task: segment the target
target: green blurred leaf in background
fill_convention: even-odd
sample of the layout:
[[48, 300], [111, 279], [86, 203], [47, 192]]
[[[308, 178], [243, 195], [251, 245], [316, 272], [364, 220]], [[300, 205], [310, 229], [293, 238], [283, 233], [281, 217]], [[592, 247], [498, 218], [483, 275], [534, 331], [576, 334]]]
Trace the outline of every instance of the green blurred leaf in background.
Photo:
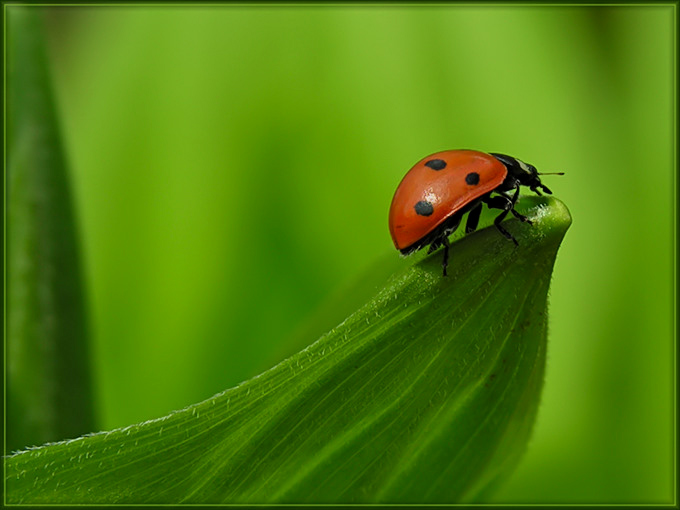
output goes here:
[[579, 220], [559, 254], [551, 286], [550, 346], [543, 397], [528, 454], [504, 486], [487, 501], [505, 503], [666, 503], [675, 501], [674, 383], [675, 79], [677, 10], [675, 5], [585, 6], [441, 5], [178, 6], [34, 7], [46, 13], [57, 109], [69, 162], [92, 329], [92, 361], [98, 430], [108, 430], [167, 415], [251, 378], [311, 341], [371, 296], [368, 287], [356, 292], [356, 303], [339, 290], [377, 260], [401, 262], [388, 237], [387, 212], [396, 184], [415, 161], [440, 149], [470, 148], [512, 154], [545, 171], [567, 172], [551, 188]]
[[7, 81], [6, 146], [7, 277], [6, 356], [6, 448], [10, 450], [78, 436], [93, 431], [95, 425], [93, 408], [86, 306], [82, 283], [80, 245], [59, 129], [59, 121], [55, 113], [43, 38], [42, 17], [37, 9], [16, 8], [8, 9]]

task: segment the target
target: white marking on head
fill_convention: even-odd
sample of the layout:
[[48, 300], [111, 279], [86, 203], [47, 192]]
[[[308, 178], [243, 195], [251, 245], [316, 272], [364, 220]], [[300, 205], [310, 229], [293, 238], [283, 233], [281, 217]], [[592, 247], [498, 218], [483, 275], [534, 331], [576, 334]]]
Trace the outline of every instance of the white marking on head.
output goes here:
[[530, 174], [531, 172], [527, 164], [522, 161], [518, 159], [516, 159], [521, 169], [525, 172]]

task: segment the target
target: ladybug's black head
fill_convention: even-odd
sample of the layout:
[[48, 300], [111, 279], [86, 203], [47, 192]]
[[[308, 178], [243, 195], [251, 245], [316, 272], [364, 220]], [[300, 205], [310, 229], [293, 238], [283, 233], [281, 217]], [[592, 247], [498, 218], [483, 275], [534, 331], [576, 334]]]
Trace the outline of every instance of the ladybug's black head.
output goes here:
[[552, 194], [551, 190], [541, 182], [538, 171], [533, 165], [525, 163], [514, 157], [498, 153], [489, 153], [504, 164], [508, 170], [508, 174], [521, 184], [528, 187], [537, 194], [541, 195], [539, 188], [548, 194]]

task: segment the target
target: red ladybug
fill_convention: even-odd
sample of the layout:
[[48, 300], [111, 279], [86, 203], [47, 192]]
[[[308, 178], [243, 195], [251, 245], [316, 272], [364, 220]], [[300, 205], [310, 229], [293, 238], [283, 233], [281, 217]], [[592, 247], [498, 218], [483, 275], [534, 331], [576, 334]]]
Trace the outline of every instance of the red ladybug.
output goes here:
[[416, 163], [400, 182], [392, 201], [389, 214], [389, 229], [396, 248], [405, 256], [429, 245], [429, 253], [444, 245], [443, 274], [447, 274], [449, 244], [448, 236], [457, 229], [464, 214], [469, 213], [466, 222], [466, 234], [472, 232], [477, 228], [483, 204], [503, 211], [495, 219], [494, 224], [505, 237], [518, 245], [516, 240], [500, 223], [509, 212], [522, 221], [531, 224], [530, 220], [516, 211], [514, 207], [519, 195], [520, 185], [526, 186], [541, 196], [540, 189], [549, 194], [553, 194], [541, 181], [536, 168], [513, 157], [497, 153], [487, 153], [471, 150], [450, 150], [433, 154]]

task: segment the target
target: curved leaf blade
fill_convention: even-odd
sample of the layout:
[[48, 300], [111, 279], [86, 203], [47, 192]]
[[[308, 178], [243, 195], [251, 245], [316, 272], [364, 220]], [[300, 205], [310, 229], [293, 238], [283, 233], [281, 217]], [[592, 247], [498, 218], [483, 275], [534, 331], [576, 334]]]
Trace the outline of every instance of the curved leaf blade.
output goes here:
[[6, 486], [9, 503], [345, 503], [368, 502], [405, 503], [453, 503], [478, 499], [509, 472], [524, 451], [537, 410], [545, 365], [548, 287], [557, 250], [571, 220], [565, 205], [551, 197], [523, 198], [522, 209], [534, 222], [533, 228], [513, 220], [505, 222], [521, 244], [516, 248], [491, 227], [470, 235], [453, 245], [448, 278], [442, 278], [439, 252], [397, 273], [371, 301], [313, 344], [264, 373], [206, 401], [157, 420], [23, 452], [7, 459]]
[[6, 7], [8, 35], [7, 144], [8, 151], [7, 174], [7, 401], [6, 448], [13, 450], [66, 437], [75, 437], [92, 430], [95, 425], [89, 357], [86, 310], [76, 223], [66, 164], [50, 84], [40, 8], [14, 5]]

